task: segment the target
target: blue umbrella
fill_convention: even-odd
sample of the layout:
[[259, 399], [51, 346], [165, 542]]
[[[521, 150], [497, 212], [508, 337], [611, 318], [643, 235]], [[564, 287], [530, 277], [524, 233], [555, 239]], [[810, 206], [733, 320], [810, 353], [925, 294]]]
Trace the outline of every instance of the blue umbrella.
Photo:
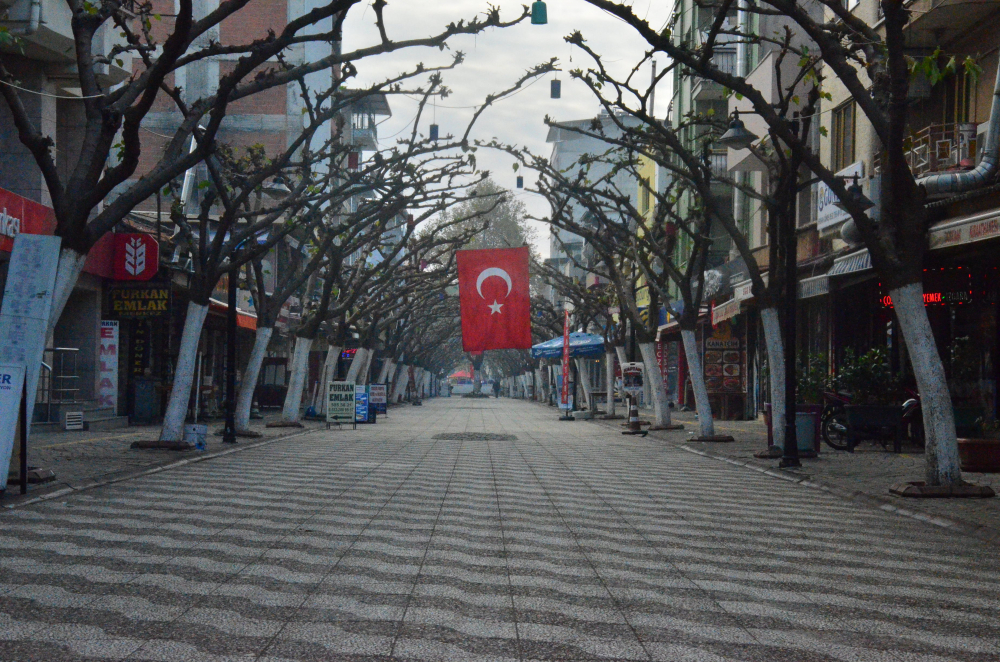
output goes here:
[[[570, 357], [574, 358], [585, 357], [596, 357], [605, 354], [603, 337], [594, 334], [570, 332], [569, 343]], [[563, 350], [563, 336], [558, 336], [550, 340], [534, 345], [531, 350], [532, 358], [561, 359]]]

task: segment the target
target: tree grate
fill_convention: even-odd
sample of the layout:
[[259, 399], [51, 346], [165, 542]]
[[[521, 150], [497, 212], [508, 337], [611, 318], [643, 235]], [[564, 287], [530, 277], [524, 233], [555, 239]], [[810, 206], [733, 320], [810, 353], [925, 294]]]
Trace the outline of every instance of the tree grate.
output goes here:
[[442, 433], [434, 435], [432, 439], [439, 440], [466, 441], [513, 441], [517, 440], [516, 435], [480, 432], [460, 432], [456, 433]]

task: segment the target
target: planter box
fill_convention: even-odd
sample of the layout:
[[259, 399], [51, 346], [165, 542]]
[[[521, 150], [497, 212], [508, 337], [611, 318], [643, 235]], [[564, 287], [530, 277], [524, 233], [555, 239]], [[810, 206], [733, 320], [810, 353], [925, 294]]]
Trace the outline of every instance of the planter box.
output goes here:
[[847, 405], [845, 409], [848, 429], [848, 440], [849, 450], [853, 451], [859, 440], [867, 438], [884, 438], [886, 431], [893, 436], [894, 452], [901, 453], [901, 446], [903, 422], [902, 417], [902, 408], [897, 405], [882, 406], [872, 405]]
[[958, 438], [958, 447], [962, 470], [971, 472], [984, 473], [1000, 473], [1000, 440], [994, 439], [970, 438]]
[[[796, 439], [800, 457], [814, 457], [820, 450], [822, 405], [796, 405]], [[770, 403], [764, 403], [764, 416], [768, 432], [768, 447], [774, 446], [772, 421]]]

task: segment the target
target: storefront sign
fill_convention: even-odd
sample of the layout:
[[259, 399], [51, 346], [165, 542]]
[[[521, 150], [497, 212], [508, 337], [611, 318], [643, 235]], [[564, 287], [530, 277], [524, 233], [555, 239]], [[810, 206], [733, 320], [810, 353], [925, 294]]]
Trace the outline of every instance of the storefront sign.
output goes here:
[[946, 221], [931, 228], [928, 234], [929, 247], [933, 250], [1000, 237], [1000, 211], [993, 209], [988, 211]]
[[369, 403], [377, 413], [383, 414], [387, 413], [387, 384], [371, 384], [369, 387]]
[[119, 322], [102, 320], [100, 332], [98, 364], [98, 383], [97, 394], [99, 407], [116, 408], [118, 395], [118, 356], [119, 334]]
[[366, 385], [355, 385], [355, 422], [367, 422], [369, 417], [369, 396]]
[[19, 233], [45, 235], [53, 235], [56, 225], [53, 209], [0, 188], [0, 251], [11, 252], [14, 239]]
[[329, 382], [327, 392], [327, 408], [326, 423], [353, 423], [355, 419], [355, 382]]
[[[846, 211], [839, 208], [834, 204], [840, 200], [825, 183], [821, 182], [817, 184], [817, 228], [821, 231], [849, 219], [851, 215]], [[843, 169], [835, 174], [839, 176], [850, 177], [856, 176], [861, 177], [864, 175], [863, 161], [858, 161]], [[852, 183], [848, 182], [848, 186]]]
[[725, 321], [715, 327], [711, 336], [704, 340], [704, 373], [707, 390], [711, 393], [744, 393], [745, 354], [742, 350], [742, 342], [732, 323]]
[[126, 281], [146, 281], [156, 275], [159, 265], [159, 244], [152, 235], [137, 233], [119, 233], [113, 235], [114, 243], [114, 255], [113, 276], [115, 280]]
[[737, 301], [745, 301], [753, 298], [752, 285], [753, 284], [751, 280], [746, 280], [734, 286], [734, 299]]
[[144, 323], [140, 323], [135, 326], [132, 336], [131, 347], [130, 365], [131, 373], [135, 376], [143, 376], [149, 359], [150, 336], [148, 327]]
[[169, 311], [170, 286], [156, 285], [134, 285], [108, 288], [108, 297], [109, 309], [114, 316], [120, 319], [148, 319], [167, 315]]
[[23, 365], [0, 365], [0, 470], [0, 490], [6, 489], [8, 474], [8, 467], [10, 467], [18, 424], [25, 374]]
[[829, 276], [825, 274], [815, 277], [801, 280], [798, 285], [798, 299], [805, 299], [828, 294], [830, 290], [829, 280]]

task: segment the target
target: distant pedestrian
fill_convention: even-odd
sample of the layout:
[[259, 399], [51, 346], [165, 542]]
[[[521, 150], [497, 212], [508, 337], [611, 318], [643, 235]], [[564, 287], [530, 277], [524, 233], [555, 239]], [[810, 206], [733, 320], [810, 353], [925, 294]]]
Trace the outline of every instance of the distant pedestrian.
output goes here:
[[493, 387], [492, 387], [496, 398], [500, 398], [500, 392], [501, 388], [500, 384], [498, 380], [493, 381]]

